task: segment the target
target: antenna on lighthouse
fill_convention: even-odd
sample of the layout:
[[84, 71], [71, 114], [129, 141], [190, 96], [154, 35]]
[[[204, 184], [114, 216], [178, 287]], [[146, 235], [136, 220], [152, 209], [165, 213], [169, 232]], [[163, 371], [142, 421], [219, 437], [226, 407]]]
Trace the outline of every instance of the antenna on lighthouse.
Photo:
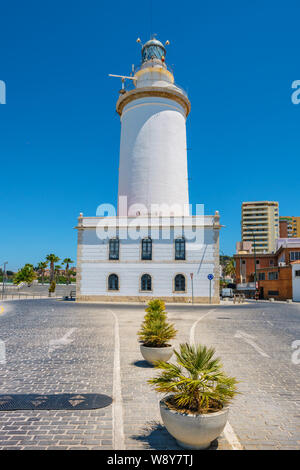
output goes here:
[[122, 87], [119, 93], [122, 94], [126, 93], [125, 86], [125, 82], [127, 79], [132, 80], [136, 80], [136, 77], [134, 76], [127, 76], [111, 74], [108, 74], [108, 76], [113, 77], [121, 78]]

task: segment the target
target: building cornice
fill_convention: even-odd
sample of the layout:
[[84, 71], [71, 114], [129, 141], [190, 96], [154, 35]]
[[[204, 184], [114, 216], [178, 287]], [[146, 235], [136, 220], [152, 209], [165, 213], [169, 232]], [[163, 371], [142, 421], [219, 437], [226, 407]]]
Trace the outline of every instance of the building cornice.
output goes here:
[[124, 94], [120, 95], [116, 105], [116, 110], [121, 117], [124, 107], [130, 102], [141, 98], [150, 97], [158, 97], [170, 99], [177, 102], [182, 106], [185, 111], [186, 117], [190, 113], [191, 105], [189, 99], [181, 92], [169, 87], [146, 87], [142, 88], [138, 88], [129, 91]]

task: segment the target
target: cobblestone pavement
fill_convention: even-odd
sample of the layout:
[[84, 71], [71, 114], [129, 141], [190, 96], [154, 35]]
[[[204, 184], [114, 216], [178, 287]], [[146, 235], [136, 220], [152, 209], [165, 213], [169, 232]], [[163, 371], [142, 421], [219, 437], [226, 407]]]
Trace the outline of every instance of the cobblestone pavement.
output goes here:
[[[139, 350], [136, 334], [144, 314], [144, 305], [96, 304], [79, 304], [46, 299], [42, 300], [3, 302], [4, 313], [0, 314], [0, 340], [5, 341], [7, 363], [0, 365], [0, 403], [4, 396], [15, 394], [41, 394], [41, 398], [48, 394], [74, 394], [75, 401], [89, 393], [100, 393], [113, 397], [114, 339], [115, 324], [112, 312], [119, 318], [121, 373], [121, 388], [123, 411], [124, 445], [126, 449], [179, 449], [174, 439], [167, 433], [160, 420], [157, 394], [147, 385], [147, 379], [155, 375], [155, 370], [144, 362]], [[176, 342], [189, 341], [191, 329], [193, 325], [196, 340], [216, 347], [217, 353], [221, 355], [227, 372], [235, 375], [241, 382], [239, 386], [241, 393], [231, 407], [230, 422], [242, 444], [247, 449], [300, 448], [299, 416], [300, 390], [299, 383], [300, 367], [291, 362], [291, 342], [300, 338], [300, 307], [295, 305], [258, 303], [235, 306], [230, 304], [218, 307], [196, 306], [168, 306], [170, 320], [174, 322], [179, 332]], [[91, 410], [44, 410], [0, 411], [0, 449], [112, 449], [114, 434], [112, 405], [103, 408]], [[213, 444], [212, 449], [231, 449], [223, 435]]]
[[243, 446], [247, 449], [300, 449], [300, 365], [292, 363], [292, 342], [300, 339], [300, 304], [268, 303], [253, 302], [243, 306], [216, 308], [215, 312], [205, 317], [198, 325], [196, 331], [196, 337], [197, 341], [206, 343], [214, 346], [218, 354], [222, 359], [227, 372], [237, 377], [240, 382], [239, 389], [241, 393], [235, 400], [231, 408], [229, 420]]
[[[0, 395], [22, 394], [27, 395], [33, 393], [42, 395], [70, 393], [74, 395], [74, 399], [87, 393], [98, 393], [112, 395], [111, 369], [113, 361], [113, 318], [109, 315], [99, 316], [97, 308], [93, 305], [84, 308], [71, 302], [65, 303], [52, 300], [21, 301], [2, 303], [6, 312], [0, 316], [0, 339], [5, 341], [7, 364], [0, 364]], [[0, 449], [112, 449], [112, 406], [95, 410], [33, 410], [0, 412]], [[60, 341], [64, 336], [66, 341]]]

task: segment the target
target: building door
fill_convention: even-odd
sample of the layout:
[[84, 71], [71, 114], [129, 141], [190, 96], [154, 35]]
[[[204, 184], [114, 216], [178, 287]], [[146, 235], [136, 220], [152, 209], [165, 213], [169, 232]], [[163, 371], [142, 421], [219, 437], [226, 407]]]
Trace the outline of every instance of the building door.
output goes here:
[[259, 298], [260, 299], [264, 299], [264, 288], [262, 287], [260, 287]]

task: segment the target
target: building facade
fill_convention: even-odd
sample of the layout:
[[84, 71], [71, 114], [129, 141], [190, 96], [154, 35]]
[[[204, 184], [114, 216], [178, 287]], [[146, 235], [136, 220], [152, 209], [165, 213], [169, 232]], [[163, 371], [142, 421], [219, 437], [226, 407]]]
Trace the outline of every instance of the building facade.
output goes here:
[[188, 241], [189, 233], [193, 239], [192, 232], [195, 228], [195, 221], [190, 217], [190, 227], [185, 227], [185, 237], [181, 237], [181, 220], [177, 226], [161, 228], [160, 219], [154, 220], [151, 228], [153, 233], [156, 229], [161, 231], [161, 236], [157, 238], [148, 237], [149, 229], [146, 219], [131, 218], [125, 223], [130, 225], [131, 231], [136, 228], [136, 237], [122, 237], [121, 231], [125, 229], [121, 218], [117, 219], [119, 225], [115, 226], [115, 219], [102, 219], [107, 225], [111, 223], [117, 235], [109, 238], [99, 237], [99, 217], [78, 217], [78, 227], [77, 301], [146, 301], [155, 296], [169, 302], [191, 302], [208, 303], [210, 284], [207, 276], [212, 273], [215, 277], [212, 286], [212, 302], [219, 303], [219, 216], [212, 216], [206, 216], [198, 229], [205, 234], [203, 242], [195, 251], [195, 241]]
[[242, 211], [241, 230], [242, 242], [252, 242], [252, 246], [255, 247], [257, 253], [274, 253], [276, 249], [276, 239], [279, 238], [279, 207], [278, 202], [270, 201], [258, 201], [254, 202], [242, 202]]
[[280, 238], [299, 238], [300, 236], [300, 217], [289, 216], [285, 217], [286, 216], [280, 216], [279, 218], [280, 230]]
[[242, 291], [250, 290], [254, 295], [256, 289], [255, 282], [255, 270], [256, 272], [257, 290], [261, 299], [266, 299], [273, 298], [277, 300], [285, 300], [297, 297], [298, 287], [298, 274], [293, 273], [293, 266], [298, 264], [299, 271], [300, 253], [300, 238], [296, 239], [277, 239], [276, 245], [277, 251], [273, 254], [238, 253], [234, 255], [236, 270], [236, 274], [237, 290]]
[[267, 268], [262, 268], [258, 269], [258, 290], [260, 299], [268, 299], [273, 298], [277, 300], [283, 300], [292, 299], [293, 295], [292, 276], [292, 272], [291, 265], [284, 266], [275, 266]]
[[[154, 297], [171, 302], [219, 302], [219, 244], [220, 218], [217, 210], [214, 216], [190, 215], [188, 188], [186, 131], [186, 119], [190, 110], [190, 102], [185, 92], [174, 84], [174, 76], [165, 63], [166, 48], [159, 40], [152, 39], [142, 46], [142, 62], [132, 78], [134, 88], [130, 90], [122, 89], [116, 107], [121, 123], [120, 159], [117, 214], [107, 214], [107, 210], [98, 211], [98, 217], [85, 217], [81, 213], [78, 222], [77, 279], [76, 296], [77, 301], [146, 301]], [[208, 274], [213, 274], [213, 282], [209, 281]]]

